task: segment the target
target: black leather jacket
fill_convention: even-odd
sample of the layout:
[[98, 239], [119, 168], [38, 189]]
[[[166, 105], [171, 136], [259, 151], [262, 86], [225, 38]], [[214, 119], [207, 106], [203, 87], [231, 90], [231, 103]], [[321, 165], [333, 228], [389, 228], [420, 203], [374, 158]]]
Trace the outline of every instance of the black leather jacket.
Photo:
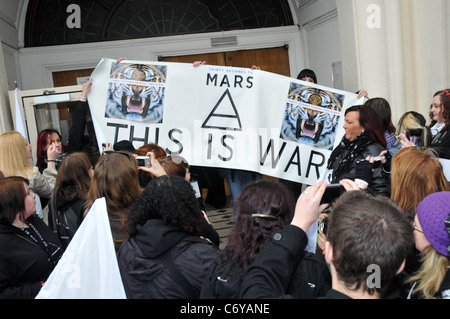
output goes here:
[[[391, 193], [390, 180], [389, 174], [383, 172], [382, 166], [374, 169], [371, 181], [368, 186], [378, 193], [385, 196], [390, 197]], [[377, 156], [384, 150], [385, 150], [383, 146], [377, 143], [373, 143], [366, 148], [361, 155], [361, 156], [354, 161], [349, 171], [342, 174], [334, 179], [331, 183], [337, 183], [341, 180], [346, 178], [354, 180], [355, 178], [355, 163], [360, 160], [367, 158], [367, 156]], [[348, 155], [348, 151], [344, 150], [328, 168], [331, 169], [336, 169], [341, 161]]]

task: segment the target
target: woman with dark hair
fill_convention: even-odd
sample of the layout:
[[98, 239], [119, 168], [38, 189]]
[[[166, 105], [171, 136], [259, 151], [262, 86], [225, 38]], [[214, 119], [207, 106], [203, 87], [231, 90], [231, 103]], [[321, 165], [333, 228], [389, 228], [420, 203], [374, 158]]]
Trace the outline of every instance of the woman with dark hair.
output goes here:
[[158, 159], [159, 162], [167, 174], [168, 175], [174, 175], [179, 176], [183, 178], [187, 181], [189, 182], [190, 180], [189, 165], [187, 162], [183, 157], [179, 156], [166, 156]]
[[[294, 215], [295, 201], [290, 192], [283, 184], [275, 181], [261, 180], [244, 186], [235, 207], [237, 220], [229, 236], [227, 246], [220, 253], [216, 261], [211, 266], [203, 284], [201, 298], [212, 299], [233, 299], [238, 297], [241, 284], [249, 267], [257, 256], [270, 242], [274, 233], [289, 225]], [[324, 295], [331, 286], [330, 275], [323, 260], [305, 251], [301, 260], [298, 264], [296, 273], [287, 291], [299, 298], [312, 298]]]
[[298, 80], [300, 80], [308, 82], [317, 84], [317, 77], [314, 71], [309, 69], [305, 69], [301, 70], [297, 77]]
[[[163, 157], [158, 159], [158, 161], [168, 176], [169, 175], [173, 175], [181, 177], [192, 184], [191, 180], [191, 176], [189, 170], [189, 165], [187, 160], [180, 156], [175, 155]], [[204, 213], [205, 208], [203, 202], [201, 195], [196, 193], [196, 198], [200, 208], [204, 214], [204, 216], [208, 222], [202, 230], [201, 235], [206, 238], [212, 241], [216, 246], [220, 246], [220, 237], [208, 220], [206, 213]]]
[[206, 222], [196, 200], [194, 191], [189, 183], [179, 176], [172, 176], [166, 175], [152, 180], [132, 206], [128, 217], [129, 237], [122, 245], [118, 253], [119, 266], [127, 298], [134, 299], [150, 298], [155, 299], [195, 299], [199, 297], [201, 287], [206, 273], [217, 254], [218, 248], [199, 235]]
[[[317, 76], [316, 75], [314, 71], [310, 69], [304, 69], [300, 71], [297, 77], [298, 80], [300, 80], [311, 83], [318, 84]], [[363, 98], [368, 98], [368, 94], [367, 91], [362, 89], [355, 93], [358, 94], [358, 98], [365, 97]]]
[[[56, 181], [55, 192], [51, 208], [51, 215], [53, 218], [53, 228], [57, 229], [61, 240], [66, 247], [81, 224], [87, 212], [87, 206], [86, 197], [94, 171], [86, 153], [77, 152], [68, 155], [63, 159], [59, 168]], [[60, 233], [64, 230], [64, 234]]]
[[58, 262], [62, 255], [61, 244], [57, 237], [43, 221], [35, 214], [36, 206], [35, 195], [28, 186], [28, 180], [22, 177], [12, 176], [0, 180], [0, 299], [35, 298]]
[[450, 89], [439, 91], [434, 95], [433, 102], [430, 108], [430, 116], [432, 121], [429, 127], [431, 131], [433, 138], [430, 147], [436, 150], [440, 158], [450, 159]]
[[[355, 179], [356, 163], [362, 161], [371, 156], [379, 156], [381, 152], [386, 149], [386, 140], [384, 136], [384, 131], [379, 117], [375, 111], [370, 107], [366, 105], [354, 106], [347, 109], [345, 113], [345, 125], [344, 123], [345, 135], [340, 144], [335, 148], [330, 156], [328, 163], [328, 169], [333, 170], [332, 174], [331, 183], [338, 183], [343, 179]], [[369, 181], [366, 181], [371, 188], [378, 193], [390, 197], [390, 183], [388, 175], [383, 172], [381, 166], [375, 168]]]
[[395, 145], [397, 141], [395, 133], [396, 133], [396, 129], [392, 121], [392, 115], [391, 108], [389, 103], [386, 99], [382, 98], [373, 98], [366, 101], [365, 104], [371, 107], [377, 113], [380, 118], [382, 124], [387, 145], [386, 148], [388, 150]]
[[138, 179], [138, 171], [137, 160], [131, 153], [125, 152], [105, 151], [96, 164], [89, 190], [86, 197], [89, 210], [97, 199], [104, 197], [106, 201], [107, 210], [116, 251], [118, 250], [121, 244], [127, 236], [127, 217], [130, 207], [142, 192]]

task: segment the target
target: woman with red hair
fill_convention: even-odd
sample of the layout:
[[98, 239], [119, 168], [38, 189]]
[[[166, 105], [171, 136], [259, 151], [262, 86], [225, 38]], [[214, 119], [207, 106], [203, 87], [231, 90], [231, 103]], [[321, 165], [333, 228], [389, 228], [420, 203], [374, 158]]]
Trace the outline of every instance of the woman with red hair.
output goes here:
[[69, 132], [69, 138], [66, 145], [63, 143], [61, 134], [56, 129], [44, 129], [39, 134], [37, 142], [37, 160], [36, 165], [41, 173], [47, 166], [48, 161], [47, 156], [47, 151], [51, 145], [55, 145], [60, 154], [56, 160], [56, 168], [58, 168], [59, 164], [66, 153], [81, 151], [86, 123], [86, 114], [89, 107], [87, 100], [87, 96], [90, 91], [92, 83], [92, 79], [89, 80], [82, 85], [82, 92], [74, 116], [72, 125]]

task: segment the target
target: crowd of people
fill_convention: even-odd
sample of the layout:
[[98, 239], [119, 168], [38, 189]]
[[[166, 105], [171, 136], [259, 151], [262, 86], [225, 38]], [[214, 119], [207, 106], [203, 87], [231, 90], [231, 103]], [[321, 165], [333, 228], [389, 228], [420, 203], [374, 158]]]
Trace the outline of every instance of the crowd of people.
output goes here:
[[[416, 112], [407, 112], [401, 118], [396, 129], [392, 121], [390, 105], [384, 98], [367, 99], [365, 103], [348, 108], [345, 113], [344, 136], [329, 158], [327, 168], [333, 171], [329, 183], [342, 185], [343, 193], [330, 203], [321, 203], [329, 184], [322, 182], [303, 188], [293, 182], [251, 178], [233, 194], [235, 219], [225, 248], [219, 249], [220, 239], [205, 211], [204, 200], [192, 186], [190, 167], [184, 157], [167, 155], [163, 147], [153, 143], [136, 148], [128, 141], [108, 144], [94, 166], [82, 149], [80, 133], [84, 131], [87, 100], [91, 85], [90, 81], [83, 85], [82, 97], [77, 109], [75, 125], [71, 129], [68, 143], [63, 143], [57, 130], [44, 130], [39, 135], [36, 166], [32, 164], [31, 146], [19, 132], [4, 132], [0, 136], [0, 298], [35, 298], [96, 200], [105, 197], [112, 236], [123, 285], [128, 298], [225, 299], [248, 298], [285, 298], [322, 299], [429, 298], [450, 299], [450, 186], [439, 159], [450, 159], [450, 89], [436, 92], [430, 110], [430, 124], [426, 126], [426, 117]], [[308, 240], [306, 233], [314, 223], [320, 223], [316, 253], [305, 251]], [[299, 79], [318, 83], [313, 71], [307, 70], [299, 73]], [[136, 156], [149, 156], [150, 167], [139, 166]], [[221, 172], [222, 184], [225, 173], [238, 177], [239, 170]], [[37, 195], [42, 214], [37, 214]]]

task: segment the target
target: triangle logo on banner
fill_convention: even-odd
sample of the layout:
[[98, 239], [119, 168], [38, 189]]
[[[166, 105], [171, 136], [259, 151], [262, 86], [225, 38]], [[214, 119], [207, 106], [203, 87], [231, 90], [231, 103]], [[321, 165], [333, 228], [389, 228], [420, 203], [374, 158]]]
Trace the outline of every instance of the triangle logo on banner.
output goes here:
[[228, 89], [227, 89], [202, 125], [202, 128], [206, 128], [237, 131], [242, 131], [242, 127], [240, 117], [232, 97]]

